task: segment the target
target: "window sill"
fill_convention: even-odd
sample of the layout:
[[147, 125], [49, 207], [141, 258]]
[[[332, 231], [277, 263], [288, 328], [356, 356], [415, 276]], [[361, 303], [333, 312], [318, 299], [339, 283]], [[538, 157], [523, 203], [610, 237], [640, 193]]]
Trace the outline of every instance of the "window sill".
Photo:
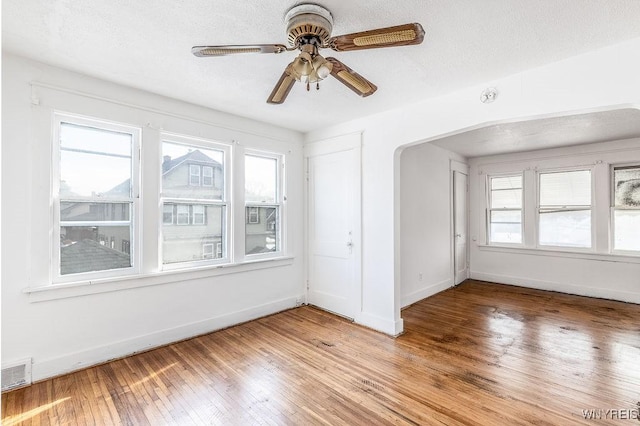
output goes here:
[[557, 249], [541, 248], [529, 248], [509, 246], [485, 245], [477, 244], [478, 249], [482, 251], [521, 254], [541, 256], [559, 257], [609, 262], [640, 264], [640, 255], [630, 255], [601, 253], [574, 251]]
[[200, 267], [201, 268], [178, 269], [154, 273], [74, 282], [24, 288], [23, 292], [29, 295], [29, 302], [38, 302], [68, 298], [137, 288], [181, 282], [223, 275], [292, 265], [294, 261], [293, 255], [275, 258], [250, 260], [240, 263]]

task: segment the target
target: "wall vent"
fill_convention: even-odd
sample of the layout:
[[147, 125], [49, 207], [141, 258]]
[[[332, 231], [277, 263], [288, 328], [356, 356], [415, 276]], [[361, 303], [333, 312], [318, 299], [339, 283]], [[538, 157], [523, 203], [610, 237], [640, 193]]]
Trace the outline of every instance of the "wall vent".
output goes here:
[[32, 360], [30, 358], [25, 360], [3, 365], [1, 372], [1, 388], [2, 392], [25, 386], [30, 385], [32, 381], [31, 372]]

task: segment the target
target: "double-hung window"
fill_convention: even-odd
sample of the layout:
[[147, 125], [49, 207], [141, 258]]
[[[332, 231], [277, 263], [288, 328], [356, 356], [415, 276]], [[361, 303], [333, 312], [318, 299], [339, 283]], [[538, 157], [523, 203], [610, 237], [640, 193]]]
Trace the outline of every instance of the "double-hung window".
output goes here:
[[138, 180], [138, 162], [137, 157], [140, 133], [138, 128], [73, 116], [55, 114], [55, 126], [53, 203], [54, 207], [54, 280], [61, 281], [83, 277], [120, 275], [131, 272], [135, 265], [136, 231]]
[[592, 244], [591, 216], [592, 212], [592, 187], [590, 170], [574, 170], [570, 171], [544, 172], [539, 174], [538, 241], [540, 246], [547, 246], [581, 248], [590, 248]]
[[613, 231], [613, 249], [616, 251], [632, 251], [636, 252], [640, 251], [640, 164], [635, 166], [617, 167], [613, 167], [613, 200], [612, 215], [613, 223], [612, 227]]
[[489, 177], [489, 210], [488, 215], [489, 239], [489, 243], [506, 244], [521, 244], [523, 241], [522, 219], [523, 193], [523, 177], [521, 173], [516, 175], [502, 176], [493, 176]]
[[[162, 261], [165, 267], [175, 266], [180, 267], [194, 265], [194, 262], [213, 261], [219, 262], [227, 258], [228, 234], [227, 228], [229, 207], [227, 169], [229, 150], [227, 146], [215, 143], [170, 135], [163, 135], [162, 150], [161, 202], [162, 206]], [[215, 174], [221, 179], [212, 179]], [[219, 246], [221, 250], [213, 250]]]
[[280, 156], [258, 153], [246, 153], [245, 158], [245, 255], [250, 256], [282, 251], [281, 245], [280, 224], [282, 212], [283, 198], [281, 181], [282, 177], [282, 160]]

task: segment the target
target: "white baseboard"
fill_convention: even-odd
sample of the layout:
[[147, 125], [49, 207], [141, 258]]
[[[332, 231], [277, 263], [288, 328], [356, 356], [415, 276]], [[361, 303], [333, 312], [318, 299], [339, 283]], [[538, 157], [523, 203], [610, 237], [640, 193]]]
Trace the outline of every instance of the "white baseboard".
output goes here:
[[485, 281], [531, 288], [542, 290], [555, 291], [569, 294], [599, 298], [614, 300], [632, 303], [640, 304], [640, 292], [631, 292], [609, 288], [589, 287], [575, 284], [554, 282], [531, 279], [527, 278], [472, 271], [470, 278]]
[[406, 295], [403, 295], [401, 301], [401, 307], [403, 308], [440, 292], [449, 288], [453, 286], [453, 282], [450, 278], [441, 282], [429, 285], [423, 288]]
[[119, 341], [50, 359], [39, 361], [35, 359], [32, 368], [33, 382], [85, 368], [112, 360], [120, 358], [192, 337], [204, 334], [289, 309], [297, 306], [297, 300], [302, 300], [303, 295], [271, 302], [239, 311], [176, 327], [159, 331], [129, 339]]
[[355, 323], [356, 323], [391, 336], [397, 336], [403, 332], [403, 319], [394, 320], [390, 320], [373, 314], [362, 312], [355, 318]]

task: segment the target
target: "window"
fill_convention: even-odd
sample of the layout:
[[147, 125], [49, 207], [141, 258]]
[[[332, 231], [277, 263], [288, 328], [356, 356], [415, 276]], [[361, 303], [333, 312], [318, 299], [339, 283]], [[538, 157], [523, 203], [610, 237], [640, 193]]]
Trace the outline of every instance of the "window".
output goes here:
[[55, 232], [55, 278], [62, 281], [66, 276], [101, 272], [101, 276], [126, 273], [134, 264], [129, 241], [133, 240], [136, 213], [137, 173], [138, 167], [133, 155], [137, 150], [140, 129], [78, 117], [55, 114], [55, 129], [56, 147], [53, 170], [56, 176], [54, 180]]
[[258, 207], [247, 207], [246, 212], [246, 217], [247, 215], [246, 222], [248, 224], [260, 224], [259, 209]]
[[640, 251], [640, 165], [635, 166], [619, 167], [613, 167], [613, 206], [612, 210], [613, 222], [613, 249], [621, 251]]
[[187, 205], [181, 204], [176, 206], [177, 212], [177, 224], [180, 225], [188, 225], [189, 223], [189, 206]]
[[203, 254], [202, 257], [204, 259], [210, 259], [214, 258], [214, 244], [210, 243], [205, 243], [207, 244], [203, 244], [202, 249]]
[[200, 166], [196, 165], [190, 165], [189, 168], [189, 184], [193, 186], [199, 186], [200, 184]]
[[522, 175], [513, 175], [511, 176], [498, 176], [489, 178], [489, 212], [488, 216], [489, 224], [489, 243], [501, 243], [522, 244], [522, 231], [523, 179]]
[[590, 248], [592, 244], [591, 219], [591, 170], [577, 170], [543, 173], [539, 173], [539, 211], [538, 232], [539, 244], [543, 246], [554, 246], [580, 248]]
[[205, 223], [205, 206], [203, 205], [194, 205], [190, 208], [192, 208], [192, 224], [195, 225], [204, 225]]
[[255, 255], [281, 251], [279, 229], [282, 200], [280, 176], [281, 161], [280, 157], [257, 154], [246, 154], [245, 159], [245, 212], [246, 216], [245, 233], [245, 255]]
[[213, 186], [213, 167], [209, 166], [203, 166], [202, 169], [202, 185], [205, 186]]
[[174, 222], [174, 205], [170, 204], [167, 204], [163, 205], [163, 224], [168, 225], [172, 225]]
[[[227, 192], [224, 187], [225, 163], [228, 153], [228, 147], [210, 142], [171, 135], [163, 135], [162, 152], [163, 158], [161, 196], [163, 217], [162, 238], [162, 261], [165, 266], [174, 265], [180, 267], [188, 266], [190, 262], [224, 258], [227, 235], [226, 227], [228, 210]], [[213, 252], [217, 244], [221, 244], [220, 257]], [[214, 170], [218, 170], [219, 179], [213, 180]], [[171, 226], [175, 217], [176, 226]]]

